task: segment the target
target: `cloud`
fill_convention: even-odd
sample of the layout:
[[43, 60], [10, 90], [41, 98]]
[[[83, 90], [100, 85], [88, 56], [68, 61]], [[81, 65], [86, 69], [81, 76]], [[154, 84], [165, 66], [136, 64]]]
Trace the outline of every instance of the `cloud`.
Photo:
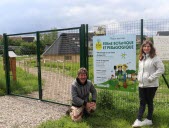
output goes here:
[[78, 27], [82, 24], [88, 24], [92, 26], [100, 24], [108, 24], [114, 21], [127, 20], [133, 20], [138, 19], [136, 20], [147, 18], [145, 19], [154, 18], [169, 18], [168, 14], [169, 10], [168, 8], [169, 2], [168, 0], [149, 0], [151, 1], [144, 0], [140, 1], [132, 0], [99, 0], [95, 1], [87, 0], [65, 0], [67, 1], [59, 0], [29, 0], [25, 1], [21, 0], [1, 0], [0, 5], [1, 10], [0, 13], [1, 17], [0, 24], [0, 34], [5, 33], [16, 33], [34, 31], [56, 28]]

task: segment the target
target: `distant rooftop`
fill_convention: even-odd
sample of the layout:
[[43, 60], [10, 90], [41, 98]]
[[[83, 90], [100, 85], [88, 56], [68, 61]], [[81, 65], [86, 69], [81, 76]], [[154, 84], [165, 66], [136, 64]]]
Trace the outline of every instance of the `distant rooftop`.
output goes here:
[[158, 31], [157, 34], [159, 36], [169, 36], [169, 31]]

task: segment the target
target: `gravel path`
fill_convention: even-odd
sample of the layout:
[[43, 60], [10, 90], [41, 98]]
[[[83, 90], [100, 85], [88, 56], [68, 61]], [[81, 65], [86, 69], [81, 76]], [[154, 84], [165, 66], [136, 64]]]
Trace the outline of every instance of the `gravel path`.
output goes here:
[[[38, 125], [45, 121], [50, 120], [56, 120], [60, 118], [61, 116], [65, 115], [66, 111], [69, 108], [66, 106], [60, 105], [47, 102], [44, 102], [37, 100], [22, 97], [12, 96], [0, 96], [0, 128], [34, 128]], [[74, 78], [63, 75], [62, 73], [60, 74], [54, 71], [52, 72], [44, 70], [42, 70], [42, 79], [44, 80], [43, 93], [43, 99], [51, 99], [54, 101], [59, 102], [65, 104], [70, 104], [71, 99], [70, 92], [70, 84], [74, 79]], [[37, 75], [37, 68], [31, 68], [27, 69], [24, 70], [26, 70], [30, 73]], [[38, 98], [38, 92], [32, 92], [34, 93], [28, 95], [34, 98]], [[23, 68], [25, 67], [19, 66]]]
[[61, 116], [65, 115], [65, 113], [68, 108], [69, 107], [61, 105], [45, 102], [40, 101], [26, 98], [13, 96], [0, 96], [0, 128], [34, 128], [38, 125], [45, 121], [50, 120], [55, 120], [60, 118]]

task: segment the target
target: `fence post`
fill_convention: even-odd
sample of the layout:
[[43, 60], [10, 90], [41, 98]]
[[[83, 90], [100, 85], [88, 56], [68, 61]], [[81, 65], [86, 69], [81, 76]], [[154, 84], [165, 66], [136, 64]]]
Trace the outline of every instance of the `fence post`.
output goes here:
[[85, 50], [86, 52], [85, 43], [85, 26], [83, 23], [80, 28], [80, 67], [85, 67], [86, 69], [86, 57], [85, 52], [86, 54]]
[[39, 99], [42, 100], [42, 84], [41, 79], [42, 81], [41, 76], [41, 66], [40, 53], [40, 36], [39, 32], [36, 32], [37, 44], [36, 43], [37, 47], [37, 60], [38, 74], [38, 80], [39, 94]]
[[141, 19], [141, 45], [143, 42], [143, 37], [144, 39], [143, 34], [143, 19]]
[[[88, 24], [86, 24], [85, 27], [85, 34], [86, 40], [85, 38], [86, 44], [85, 42], [86, 46], [86, 68], [89, 72], [89, 68], [88, 61], [89, 61], [88, 58], [89, 54], [88, 56]], [[89, 73], [88, 76], [89, 78]]]
[[8, 47], [8, 39], [6, 33], [3, 34], [4, 49], [4, 55], [3, 53], [4, 61], [4, 68], [5, 66], [4, 70], [5, 68], [6, 83], [6, 89], [8, 96], [11, 92], [10, 87], [10, 75], [9, 62]]

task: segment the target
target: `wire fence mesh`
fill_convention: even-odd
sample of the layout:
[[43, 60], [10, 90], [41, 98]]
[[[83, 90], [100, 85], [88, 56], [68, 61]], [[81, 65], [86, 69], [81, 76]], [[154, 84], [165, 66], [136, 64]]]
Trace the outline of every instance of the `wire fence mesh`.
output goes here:
[[46, 100], [52, 101], [64, 104], [71, 104], [71, 96], [70, 92], [71, 88], [71, 84], [75, 78], [76, 76], [76, 72], [80, 66], [80, 33], [78, 29], [73, 29], [75, 30], [69, 30], [59, 31], [57, 34], [58, 37], [51, 45], [47, 46], [47, 47], [45, 51], [41, 56], [43, 56], [43, 58], [41, 62], [42, 78], [44, 82], [43, 89], [43, 99]]
[[[71, 97], [70, 90], [71, 84], [75, 77], [76, 77], [76, 73], [80, 65], [80, 35], [79, 29], [73, 29], [69, 30], [65, 30], [53, 32], [40, 32], [40, 43], [42, 44], [46, 42], [49, 42], [40, 49], [41, 63], [42, 89], [43, 99], [60, 103], [65, 104], [71, 104]], [[9, 46], [9, 48], [16, 53], [16, 77], [17, 81], [13, 80], [14, 75], [10, 70], [11, 84], [11, 92], [14, 94], [27, 96], [33, 98], [39, 98], [38, 89], [38, 79], [37, 56], [36, 35], [31, 35], [35, 39], [31, 42], [23, 42], [17, 46], [18, 41], [16, 40], [12, 41], [15, 45], [13, 47]], [[141, 38], [141, 20], [137, 20], [135, 21], [114, 22], [112, 23], [103, 25], [106, 29], [106, 35], [132, 34], [136, 34], [137, 50], [137, 54], [140, 48]], [[125, 109], [135, 113], [138, 107], [138, 91], [134, 92], [126, 92], [118, 91], [112, 90], [114, 91], [110, 91], [113, 96], [113, 101], [116, 108], [121, 109]], [[143, 35], [147, 38], [151, 39], [155, 35], [159, 35], [159, 32], [169, 32], [169, 20], [144, 20], [143, 25]], [[169, 91], [162, 77], [160, 79], [160, 86], [157, 92], [155, 99], [155, 105], [158, 106], [157, 109], [161, 109], [161, 107], [167, 110], [169, 101]], [[95, 26], [89, 26], [88, 40], [89, 44], [89, 51], [88, 55], [89, 65], [89, 78], [93, 81], [94, 77], [93, 68], [93, 56], [92, 52], [93, 46], [93, 36], [97, 34], [94, 32]], [[169, 68], [168, 61], [164, 61], [165, 67], [165, 75], [167, 80], [169, 80]], [[3, 63], [3, 58], [1, 57], [0, 61]], [[136, 62], [138, 68], [138, 57]], [[98, 93], [102, 90], [98, 89]], [[22, 35], [25, 37], [28, 35]], [[47, 36], [51, 34], [53, 36]], [[50, 38], [54, 36], [56, 38]], [[169, 35], [164, 35], [169, 37]], [[29, 43], [29, 46], [26, 45]], [[20, 36], [17, 37], [20, 38]]]
[[[42, 83], [42, 100], [45, 100], [57, 103], [70, 105], [71, 101], [70, 88], [72, 83], [76, 76], [77, 71], [80, 66], [80, 31], [79, 27], [74, 29], [66, 29], [58, 31], [53, 31], [53, 30], [45, 32], [40, 32], [40, 42], [38, 42], [36, 33], [30, 36], [34, 39], [30, 42], [22, 40], [26, 37], [30, 39], [29, 35], [26, 34], [8, 35], [8, 42], [9, 44], [8, 49], [9, 53], [10, 73], [10, 90], [11, 94], [31, 98], [40, 99], [41, 88], [40, 88]], [[38, 60], [38, 56], [40, 54], [40, 66]], [[10, 56], [10, 52], [11, 53], [16, 56]], [[12, 44], [16, 47], [11, 47]], [[40, 52], [37, 50], [40, 49]], [[18, 46], [16, 46], [18, 42]]]
[[[100, 35], [101, 36], [106, 35], [121, 35], [132, 34], [136, 35], [136, 39], [137, 59], [136, 58], [137, 67], [138, 69], [138, 57], [139, 49], [141, 45], [141, 20], [137, 20], [135, 21], [129, 21], [115, 22], [107, 24], [100, 25], [100, 27], [104, 28], [106, 31], [106, 33], [105, 34], [101, 34]], [[113, 96], [114, 104], [117, 108], [127, 109], [128, 110], [135, 113], [138, 108], [139, 101], [138, 94], [138, 90], [135, 92], [125, 92], [113, 90], [109, 92], [111, 92]], [[159, 32], [165, 32], [165, 35], [162, 36], [169, 36], [169, 20], [167, 19], [162, 19], [160, 20], [143, 20], [143, 37], [149, 39], [153, 41], [153, 36], [159, 35]], [[155, 97], [155, 101], [154, 103], [156, 107], [157, 105], [157, 109], [161, 109], [162, 106], [163, 108], [164, 109], [168, 109], [169, 94], [169, 90], [165, 82], [161, 76], [160, 79], [160, 85], [158, 89], [157, 93]], [[91, 78], [94, 82], [93, 77], [93, 58], [91, 57], [89, 57], [89, 71], [91, 75], [90, 76], [90, 80]], [[167, 80], [169, 80], [169, 76], [168, 71], [169, 71], [169, 67], [168, 65], [169, 61], [163, 61], [163, 62], [165, 66], [165, 72], [164, 74]], [[98, 26], [89, 26], [89, 31], [94, 32], [96, 27], [97, 29], [98, 27]], [[95, 34], [95, 35], [99, 36], [99, 35], [99, 34]]]

